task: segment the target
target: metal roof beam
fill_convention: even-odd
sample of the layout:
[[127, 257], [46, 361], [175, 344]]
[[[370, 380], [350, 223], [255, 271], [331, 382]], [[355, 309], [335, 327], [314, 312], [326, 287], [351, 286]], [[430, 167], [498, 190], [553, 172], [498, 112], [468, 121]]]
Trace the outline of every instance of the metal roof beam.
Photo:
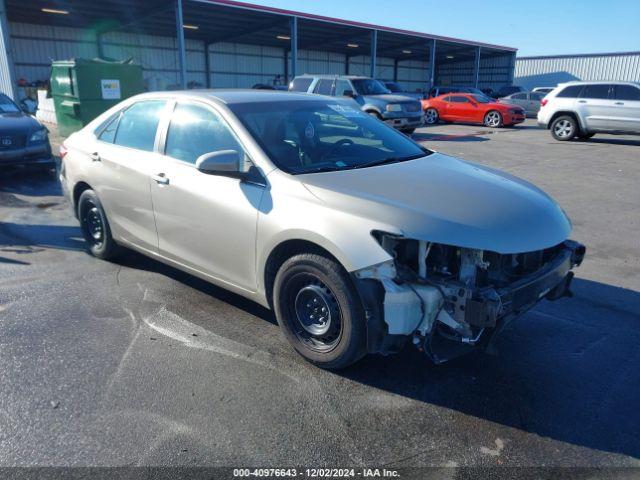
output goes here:
[[208, 40], [207, 43], [212, 44], [218, 43], [223, 41], [226, 42], [232, 41], [240, 38], [274, 28], [278, 26], [286, 27], [286, 29], [283, 33], [288, 35], [289, 31], [287, 21], [279, 17], [277, 21], [263, 22], [259, 24], [255, 24], [248, 29], [243, 30], [231, 35], [219, 35]]

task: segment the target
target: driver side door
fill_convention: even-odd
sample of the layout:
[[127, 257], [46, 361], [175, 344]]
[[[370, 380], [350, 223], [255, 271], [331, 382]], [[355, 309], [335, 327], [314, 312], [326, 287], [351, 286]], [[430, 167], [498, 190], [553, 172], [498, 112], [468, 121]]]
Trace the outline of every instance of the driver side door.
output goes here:
[[248, 170], [250, 162], [241, 144], [219, 112], [208, 104], [194, 101], [182, 101], [177, 103], [165, 128], [161, 146], [162, 155], [153, 169], [151, 177], [151, 193], [158, 235], [159, 254], [166, 258], [206, 275], [249, 291], [256, 290], [255, 247], [258, 210], [264, 191], [264, 186], [229, 176], [206, 174], [196, 168], [196, 161], [202, 154], [226, 150], [237, 150], [243, 160], [240, 170]]

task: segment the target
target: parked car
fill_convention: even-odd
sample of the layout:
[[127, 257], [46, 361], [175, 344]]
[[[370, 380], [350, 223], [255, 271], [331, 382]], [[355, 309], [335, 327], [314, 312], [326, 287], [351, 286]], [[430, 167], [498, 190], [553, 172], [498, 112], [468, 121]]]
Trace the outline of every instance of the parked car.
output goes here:
[[315, 75], [305, 75], [294, 78], [290, 86], [290, 91], [306, 92], [330, 96], [352, 98], [360, 107], [363, 111], [408, 134], [414, 133], [415, 129], [423, 124], [421, 106], [419, 101], [406, 96], [393, 94], [379, 81], [368, 77], [350, 76]]
[[444, 94], [451, 93], [467, 93], [471, 94], [484, 95], [482, 91], [478, 89], [473, 87], [455, 86], [433, 86], [429, 91], [428, 98], [434, 98]]
[[525, 91], [523, 87], [518, 86], [514, 85], [505, 85], [499, 89], [496, 95], [496, 98], [501, 98], [510, 95], [514, 93], [523, 92]]
[[483, 94], [491, 98], [496, 98], [494, 97], [498, 94], [497, 93], [493, 88], [487, 87], [488, 88], [484, 88], [480, 89]]
[[523, 122], [525, 118], [525, 110], [520, 106], [500, 103], [484, 95], [466, 94], [459, 93], [442, 95], [438, 97], [423, 101], [423, 108], [425, 112], [425, 123], [434, 124], [441, 120], [451, 122], [458, 122], [479, 123], [489, 127], [498, 127], [514, 125]]
[[549, 129], [556, 140], [567, 141], [577, 137], [581, 139], [587, 139], [598, 133], [609, 133], [640, 134], [640, 84], [629, 82], [571, 82], [561, 85], [545, 96], [541, 103], [541, 107], [538, 116], [538, 123], [545, 128]]
[[394, 354], [406, 344], [415, 344], [437, 362], [486, 345], [505, 323], [526, 311], [543, 298], [554, 300], [568, 294], [572, 268], [582, 262], [585, 247], [567, 239], [572, 227], [563, 210], [541, 190], [510, 175], [433, 152], [363, 112], [348, 101], [321, 96], [251, 90], [246, 91], [154, 92], [129, 98], [103, 114], [63, 143], [61, 181], [77, 216], [90, 253], [101, 259], [113, 259], [121, 247], [128, 247], [274, 309], [276, 318], [290, 344], [306, 359], [324, 368], [343, 368], [369, 353]]
[[55, 165], [55, 159], [53, 158], [48, 137], [48, 130], [36, 119], [25, 112], [5, 94], [0, 93], [0, 167], [21, 165], [26, 166], [32, 166], [41, 169], [51, 170]]
[[536, 87], [532, 89], [532, 92], [541, 93], [546, 94], [552, 91], [555, 87]]
[[538, 92], [520, 92], [509, 95], [498, 100], [499, 102], [513, 105], [517, 105], [523, 108], [527, 116], [536, 116], [540, 108], [541, 102], [545, 95], [544, 93]]
[[409, 91], [401, 84], [397, 82], [385, 81], [383, 83], [385, 86], [391, 93], [405, 96], [419, 100], [423, 99], [425, 97], [425, 93], [421, 91]]

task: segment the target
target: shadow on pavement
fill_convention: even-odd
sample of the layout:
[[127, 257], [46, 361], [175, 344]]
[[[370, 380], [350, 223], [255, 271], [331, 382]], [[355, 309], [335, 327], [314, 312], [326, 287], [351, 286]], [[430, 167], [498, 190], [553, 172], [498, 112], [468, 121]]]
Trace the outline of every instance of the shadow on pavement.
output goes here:
[[52, 225], [28, 224], [20, 224], [5, 222], [0, 222], [0, 252], [7, 252], [19, 254], [33, 253], [41, 250], [45, 248], [50, 248], [62, 250], [73, 250], [82, 251], [86, 250], [84, 241], [79, 227]]
[[640, 293], [586, 280], [575, 280], [576, 298], [544, 303], [508, 327], [498, 341], [499, 356], [475, 354], [438, 367], [429, 364], [420, 352], [410, 347], [392, 357], [369, 356], [341, 374], [352, 380], [399, 395], [450, 409], [545, 437], [594, 449], [640, 457], [640, 409], [640, 348]]
[[463, 142], [482, 142], [487, 141], [490, 139], [474, 134], [449, 134], [427, 133], [418, 132], [412, 135], [413, 140], [418, 141], [440, 141]]

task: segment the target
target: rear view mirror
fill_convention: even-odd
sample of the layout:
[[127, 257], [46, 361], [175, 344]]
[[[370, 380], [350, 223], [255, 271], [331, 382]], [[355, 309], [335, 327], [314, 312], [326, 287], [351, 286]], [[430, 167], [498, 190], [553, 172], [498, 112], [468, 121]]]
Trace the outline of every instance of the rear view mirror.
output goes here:
[[201, 155], [196, 161], [196, 168], [203, 173], [214, 175], [220, 175], [238, 177], [240, 176], [240, 155], [238, 151], [234, 150], [220, 150], [222, 151], [211, 152]]

